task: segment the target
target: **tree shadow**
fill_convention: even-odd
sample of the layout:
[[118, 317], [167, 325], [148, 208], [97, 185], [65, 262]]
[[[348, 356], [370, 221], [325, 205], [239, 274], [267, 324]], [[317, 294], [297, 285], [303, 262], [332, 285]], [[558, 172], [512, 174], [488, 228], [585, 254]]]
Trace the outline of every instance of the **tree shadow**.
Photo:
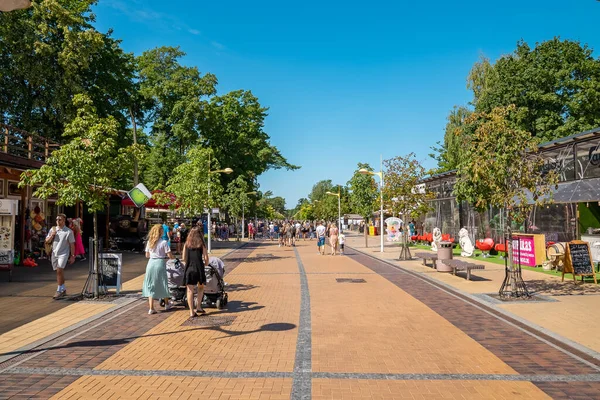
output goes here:
[[593, 281], [587, 280], [583, 285], [579, 278], [576, 283], [572, 279], [567, 281], [566, 277], [564, 282], [560, 281], [534, 280], [529, 280], [525, 281], [528, 289], [531, 293], [552, 296], [581, 295], [596, 295], [600, 294], [600, 285], [593, 284]]
[[238, 262], [251, 263], [271, 261], [275, 261], [283, 259], [288, 259], [293, 257], [289, 256], [281, 256], [270, 254], [259, 254], [253, 257], [249, 257], [227, 258], [226, 261], [229, 262]]
[[228, 284], [225, 288], [226, 292], [229, 292], [244, 291], [250, 290], [261, 287], [259, 286], [258, 286], [250, 284]]
[[[124, 345], [128, 344], [139, 338], [148, 338], [169, 335], [175, 335], [192, 331], [209, 330], [224, 333], [226, 336], [215, 338], [215, 340], [261, 332], [281, 332], [294, 329], [297, 325], [290, 323], [270, 323], [261, 325], [258, 329], [237, 331], [226, 329], [221, 326], [201, 326], [175, 331], [124, 337], [124, 338], [85, 340], [67, 343], [63, 345], [38, 348], [22, 351], [13, 351], [0, 354], [0, 356], [13, 355], [25, 355], [38, 353], [40, 352], [83, 347], [106, 347]], [[196, 318], [210, 318], [207, 316], [200, 316]], [[220, 315], [220, 313], [213, 313], [212, 315]]]

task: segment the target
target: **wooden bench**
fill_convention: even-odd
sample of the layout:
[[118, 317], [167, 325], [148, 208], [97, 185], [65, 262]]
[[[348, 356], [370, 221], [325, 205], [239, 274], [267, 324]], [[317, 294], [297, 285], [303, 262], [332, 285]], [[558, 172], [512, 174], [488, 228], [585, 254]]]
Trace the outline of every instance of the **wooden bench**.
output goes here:
[[485, 265], [479, 265], [459, 260], [451, 259], [446, 260], [440, 260], [446, 265], [453, 269], [452, 270], [453, 275], [456, 275], [456, 272], [461, 271], [466, 271], [467, 274], [465, 279], [470, 280], [471, 270], [481, 270], [485, 269]]
[[432, 267], [436, 269], [436, 262], [438, 258], [436, 253], [426, 252], [417, 252], [414, 254], [418, 257], [423, 259], [423, 264], [424, 266], [428, 266], [426, 262], [426, 260], [431, 259], [432, 261]]

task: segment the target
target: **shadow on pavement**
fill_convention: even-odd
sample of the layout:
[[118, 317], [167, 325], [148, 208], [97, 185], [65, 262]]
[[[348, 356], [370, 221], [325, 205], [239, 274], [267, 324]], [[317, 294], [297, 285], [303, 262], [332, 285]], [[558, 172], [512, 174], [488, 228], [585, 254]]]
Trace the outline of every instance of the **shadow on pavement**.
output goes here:
[[291, 256], [276, 256], [272, 254], [263, 254], [261, 255], [257, 255], [253, 257], [237, 258], [227, 258], [226, 261], [229, 262], [240, 262], [247, 263], [262, 262], [273, 261], [292, 258]]
[[174, 331], [120, 338], [110, 339], [88, 340], [71, 342], [64, 345], [47, 347], [41, 348], [37, 348], [25, 351], [14, 351], [0, 354], [0, 356], [13, 355], [27, 355], [47, 351], [84, 347], [104, 347], [128, 344], [139, 338], [145, 338], [169, 335], [173, 334], [186, 333], [191, 331], [208, 330], [212, 330], [226, 334], [226, 336], [220, 337], [215, 339], [223, 339], [227, 337], [232, 337], [261, 332], [280, 332], [294, 329], [297, 325], [289, 323], [269, 323], [263, 325], [256, 329], [251, 330], [237, 331], [225, 329], [219, 326], [206, 326], [182, 330], [183, 331]]
[[554, 296], [579, 295], [586, 295], [600, 294], [600, 285], [596, 285], [591, 278], [585, 282], [587, 284], [581, 284], [580, 278], [578, 278], [576, 285], [571, 278], [568, 282], [566, 276], [564, 282], [558, 281], [534, 280], [526, 280], [525, 282], [528, 288], [531, 293]]
[[261, 287], [259, 286], [258, 286], [250, 284], [228, 284], [226, 287], [226, 292], [245, 291], [250, 290]]

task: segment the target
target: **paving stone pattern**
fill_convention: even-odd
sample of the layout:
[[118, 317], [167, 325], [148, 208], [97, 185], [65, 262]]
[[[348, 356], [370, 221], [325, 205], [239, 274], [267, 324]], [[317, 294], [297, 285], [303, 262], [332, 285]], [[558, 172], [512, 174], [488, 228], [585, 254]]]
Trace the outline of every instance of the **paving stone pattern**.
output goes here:
[[[546, 375], [597, 374], [599, 370], [579, 361], [574, 357], [554, 347], [482, 310], [474, 305], [472, 300], [460, 295], [454, 296], [429, 283], [420, 277], [408, 272], [401, 274], [386, 274], [398, 268], [363, 254], [355, 253], [352, 258], [384, 277], [426, 305], [481, 344], [520, 374], [537, 375]], [[552, 396], [562, 393], [567, 396], [579, 395], [576, 386], [581, 385], [583, 392], [594, 392], [595, 396], [584, 398], [599, 398], [600, 388], [597, 383], [579, 383], [547, 383], [537, 385]], [[598, 365], [598, 360], [567, 346], [560, 347], [593, 364]], [[556, 340], [538, 332], [539, 335], [557, 345], [563, 345]], [[519, 321], [511, 320], [517, 326], [524, 326]], [[495, 310], [489, 310], [496, 314]], [[552, 394], [546, 390], [552, 390]]]
[[[593, 368], [599, 361], [565, 345], [562, 351], [523, 331], [532, 329], [466, 297], [429, 283], [425, 278], [356, 252], [344, 257], [317, 256], [314, 242], [299, 243], [297, 248], [278, 248], [276, 244], [252, 242], [224, 258], [231, 306], [228, 310], [207, 309], [209, 318], [231, 321], [219, 327], [183, 327], [188, 312], [183, 310], [147, 315], [147, 301], [139, 300], [0, 365], [0, 370], [12, 368], [0, 374], [0, 399], [25, 398], [152, 398], [265, 399], [443, 399], [545, 399], [600, 399], [600, 368]], [[444, 332], [454, 341], [443, 346], [443, 336]], [[556, 340], [539, 334], [556, 345]], [[348, 345], [359, 342], [362, 346]]]
[[4, 374], [0, 376], [0, 399], [46, 399], [53, 396], [75, 381], [79, 377], [73, 376], [34, 375], [16, 374]]

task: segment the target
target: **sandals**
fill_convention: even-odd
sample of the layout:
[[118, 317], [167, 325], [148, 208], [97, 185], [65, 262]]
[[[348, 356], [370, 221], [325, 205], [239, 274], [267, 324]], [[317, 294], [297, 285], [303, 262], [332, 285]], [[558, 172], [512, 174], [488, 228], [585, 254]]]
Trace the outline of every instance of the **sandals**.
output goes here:
[[204, 309], [200, 309], [198, 310], [197, 308], [196, 313], [199, 314], [206, 314], [206, 311]]

